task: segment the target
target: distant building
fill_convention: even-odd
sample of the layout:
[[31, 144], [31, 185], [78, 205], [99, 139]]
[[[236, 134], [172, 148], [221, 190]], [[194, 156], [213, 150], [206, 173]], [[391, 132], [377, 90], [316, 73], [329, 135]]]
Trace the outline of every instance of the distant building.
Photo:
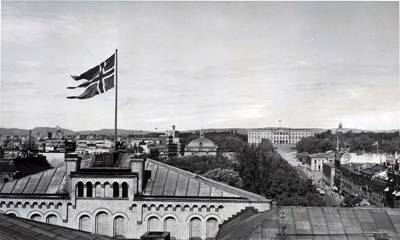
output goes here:
[[330, 161], [328, 162], [324, 162], [323, 165], [323, 181], [329, 186], [333, 186], [334, 184], [335, 167], [335, 163]]
[[201, 130], [200, 135], [200, 137], [193, 140], [186, 146], [185, 151], [185, 156], [193, 155], [202, 156], [207, 155], [211, 155], [216, 156], [217, 154], [218, 146], [215, 144], [210, 140], [204, 137], [204, 134]]
[[307, 157], [307, 167], [309, 171], [322, 171], [324, 162], [333, 162], [335, 158], [335, 153], [333, 152], [329, 152], [325, 153], [320, 153], [312, 154]]
[[295, 144], [301, 140], [303, 138], [314, 136], [314, 132], [310, 130], [304, 129], [254, 129], [248, 131], [248, 143], [252, 144], [253, 143], [257, 144], [261, 143], [262, 139], [269, 139], [272, 143], [277, 144]]
[[159, 136], [157, 141], [156, 142], [156, 149], [158, 149], [159, 155], [159, 157], [164, 158], [175, 156], [182, 156], [184, 155], [185, 139], [183, 138], [179, 138], [179, 131], [175, 131], [175, 125], [173, 125], [171, 130], [167, 130], [165, 134], [166, 135], [161, 135]]

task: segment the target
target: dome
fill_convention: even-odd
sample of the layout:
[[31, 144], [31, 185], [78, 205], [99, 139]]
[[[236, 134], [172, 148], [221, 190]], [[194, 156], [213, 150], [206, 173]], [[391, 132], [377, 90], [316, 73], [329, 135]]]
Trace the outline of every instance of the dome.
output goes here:
[[200, 147], [205, 148], [213, 148], [217, 146], [210, 140], [206, 138], [198, 138], [193, 140], [187, 145], [187, 147], [192, 148], [196, 148]]

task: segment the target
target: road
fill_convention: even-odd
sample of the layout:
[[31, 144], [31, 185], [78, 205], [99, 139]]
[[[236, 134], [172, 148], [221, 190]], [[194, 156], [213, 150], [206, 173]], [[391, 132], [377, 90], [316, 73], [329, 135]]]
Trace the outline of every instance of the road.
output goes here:
[[296, 150], [292, 148], [295, 146], [287, 145], [278, 145], [276, 150], [282, 157], [283, 158], [296, 169], [299, 176], [303, 179], [308, 179], [309, 177], [314, 178], [313, 182], [316, 187], [316, 188], [320, 188], [325, 190], [325, 195], [321, 195], [321, 197], [325, 200], [326, 204], [326, 206], [330, 207], [334, 205], [338, 206], [338, 201], [333, 198], [332, 196], [332, 192], [329, 186], [325, 187], [318, 183], [317, 179], [321, 178], [321, 177], [309, 174], [307, 174], [307, 170], [306, 167], [301, 164], [296, 158]]

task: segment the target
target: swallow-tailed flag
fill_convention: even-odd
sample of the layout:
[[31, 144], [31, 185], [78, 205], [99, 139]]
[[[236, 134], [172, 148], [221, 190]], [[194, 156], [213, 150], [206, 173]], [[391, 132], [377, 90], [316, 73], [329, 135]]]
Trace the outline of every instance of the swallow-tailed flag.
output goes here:
[[78, 96], [70, 96], [66, 98], [71, 99], [86, 99], [91, 98], [96, 95], [103, 93], [114, 87], [115, 75], [115, 54], [114, 54], [103, 62], [97, 66], [92, 68], [78, 76], [70, 75], [76, 81], [84, 79], [89, 80], [82, 83], [76, 87], [69, 87], [66, 89], [86, 88], [82, 94]]

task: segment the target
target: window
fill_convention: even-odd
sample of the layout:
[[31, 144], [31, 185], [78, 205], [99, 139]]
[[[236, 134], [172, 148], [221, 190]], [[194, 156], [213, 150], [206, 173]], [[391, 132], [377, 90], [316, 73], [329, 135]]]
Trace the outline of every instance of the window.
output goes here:
[[164, 224], [164, 231], [170, 232], [172, 238], [177, 236], [177, 232], [179, 227], [180, 226], [176, 224], [176, 220], [172, 217], [169, 217], [165, 219]]
[[114, 237], [125, 237], [125, 219], [121, 216], [116, 216], [114, 220]]
[[41, 221], [41, 216], [39, 214], [35, 214], [33, 215], [32, 215], [30, 219], [36, 221]]
[[152, 217], [148, 219], [148, 231], [157, 231], [161, 230], [159, 228], [159, 219], [156, 217]]
[[207, 221], [207, 238], [213, 239], [215, 238], [218, 231], [218, 221], [214, 218], [209, 218]]
[[125, 181], [123, 184], [122, 182], [122, 196], [123, 198], [127, 198], [128, 196], [128, 185]]
[[46, 218], [46, 222], [47, 224], [51, 224], [56, 225], [57, 223], [57, 216], [56, 216], [52, 214], [50, 215]]
[[113, 184], [113, 197], [119, 197], [119, 184], [115, 182]]
[[108, 214], [104, 212], [101, 212], [97, 214], [96, 219], [96, 234], [101, 235], [108, 235], [109, 233], [108, 228], [110, 224], [109, 224], [107, 220], [108, 216]]
[[93, 183], [89, 182], [86, 184], [87, 188], [87, 192], [86, 196], [89, 197], [93, 197], [93, 191], [92, 184]]
[[77, 192], [78, 196], [77, 194], [78, 197], [83, 197], [83, 183], [81, 182], [80, 181], [77, 185]]
[[201, 238], [201, 234], [202, 224], [200, 219], [196, 217], [190, 220], [190, 238]]

